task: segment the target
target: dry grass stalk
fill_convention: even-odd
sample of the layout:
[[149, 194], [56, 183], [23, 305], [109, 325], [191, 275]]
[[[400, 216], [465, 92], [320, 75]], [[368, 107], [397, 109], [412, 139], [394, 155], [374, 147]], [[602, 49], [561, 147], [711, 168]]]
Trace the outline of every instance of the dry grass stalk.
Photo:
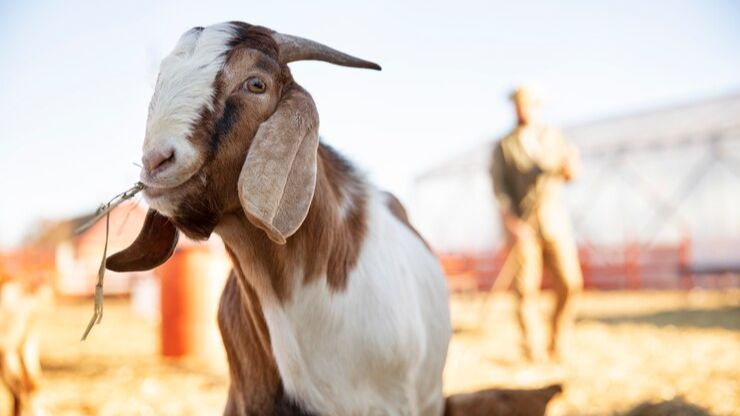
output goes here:
[[103, 316], [103, 285], [105, 270], [105, 264], [107, 253], [109, 235], [110, 217], [110, 212], [125, 201], [133, 197], [145, 187], [141, 182], [137, 182], [132, 188], [117, 195], [107, 203], [100, 206], [91, 219], [75, 230], [77, 234], [84, 232], [98, 221], [105, 216], [106, 220], [106, 228], [104, 248], [100, 266], [98, 272], [97, 282], [95, 287], [94, 304], [94, 312], [80, 340], [85, 341], [94, 324], [100, 324]]

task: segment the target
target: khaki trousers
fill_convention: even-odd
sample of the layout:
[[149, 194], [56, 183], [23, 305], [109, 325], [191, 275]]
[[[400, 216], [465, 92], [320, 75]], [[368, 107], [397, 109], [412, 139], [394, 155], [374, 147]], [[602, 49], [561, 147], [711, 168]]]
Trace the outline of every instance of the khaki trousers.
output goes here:
[[529, 359], [538, 359], [542, 358], [543, 336], [542, 326], [537, 300], [541, 286], [543, 263], [552, 277], [556, 299], [554, 311], [550, 321], [550, 333], [549, 352], [553, 355], [563, 354], [563, 347], [572, 329], [575, 317], [574, 299], [583, 287], [583, 279], [575, 243], [570, 236], [556, 239], [546, 239], [538, 232], [533, 237], [514, 244], [510, 255], [515, 256], [516, 267], [514, 277], [514, 285], [518, 300], [518, 318], [523, 337], [523, 350]]

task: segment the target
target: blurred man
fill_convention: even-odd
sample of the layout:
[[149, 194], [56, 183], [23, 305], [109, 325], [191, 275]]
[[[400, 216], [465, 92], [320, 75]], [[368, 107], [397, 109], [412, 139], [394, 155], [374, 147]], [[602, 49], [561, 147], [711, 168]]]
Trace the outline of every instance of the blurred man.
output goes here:
[[491, 165], [491, 173], [496, 197], [510, 249], [508, 262], [513, 266], [515, 292], [518, 296], [518, 317], [523, 336], [523, 350], [528, 359], [538, 361], [544, 358], [541, 324], [536, 300], [541, 284], [543, 262], [552, 277], [556, 300], [551, 326], [549, 352], [552, 358], [558, 359], [563, 352], [563, 342], [574, 321], [573, 298], [582, 288], [582, 277], [576, 249], [566, 208], [561, 195], [563, 183], [572, 180], [577, 173], [579, 160], [575, 148], [567, 144], [560, 132], [539, 122], [537, 116], [541, 100], [530, 88], [520, 87], [515, 90], [511, 97], [515, 105], [518, 123], [514, 130], [496, 144]]

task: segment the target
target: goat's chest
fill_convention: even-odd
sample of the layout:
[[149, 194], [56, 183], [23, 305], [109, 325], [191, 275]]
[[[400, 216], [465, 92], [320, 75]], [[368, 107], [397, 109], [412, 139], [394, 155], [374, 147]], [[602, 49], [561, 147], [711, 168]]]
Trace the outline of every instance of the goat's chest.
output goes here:
[[420, 240], [379, 206], [371, 209], [369, 228], [357, 265], [348, 278], [347, 288], [340, 292], [332, 291], [323, 278], [296, 288], [288, 302], [263, 302], [264, 315], [269, 329], [273, 353], [286, 392], [308, 408], [323, 414], [416, 414], [419, 384], [440, 378], [449, 338], [449, 323], [446, 288], [437, 263]]

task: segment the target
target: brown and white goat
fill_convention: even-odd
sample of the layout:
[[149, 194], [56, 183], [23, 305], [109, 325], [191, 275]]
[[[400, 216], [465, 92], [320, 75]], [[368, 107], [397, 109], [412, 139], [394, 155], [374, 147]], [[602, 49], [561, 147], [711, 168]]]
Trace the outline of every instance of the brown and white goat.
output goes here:
[[195, 239], [207, 239], [214, 231], [222, 237], [235, 267], [223, 292], [218, 319], [229, 362], [231, 383], [225, 415], [441, 415], [444, 411], [442, 375], [451, 331], [445, 280], [435, 257], [407, 222], [399, 201], [373, 187], [332, 149], [318, 142], [318, 113], [310, 95], [293, 80], [287, 63], [299, 60], [321, 60], [345, 66], [380, 69], [378, 65], [346, 55], [317, 43], [237, 21], [188, 30], [163, 62], [150, 108], [143, 150], [141, 181], [145, 184], [144, 195], [151, 208], [139, 237], [125, 250], [108, 258], [107, 268], [119, 271], [150, 269], [164, 262], [174, 249], [179, 231]]

